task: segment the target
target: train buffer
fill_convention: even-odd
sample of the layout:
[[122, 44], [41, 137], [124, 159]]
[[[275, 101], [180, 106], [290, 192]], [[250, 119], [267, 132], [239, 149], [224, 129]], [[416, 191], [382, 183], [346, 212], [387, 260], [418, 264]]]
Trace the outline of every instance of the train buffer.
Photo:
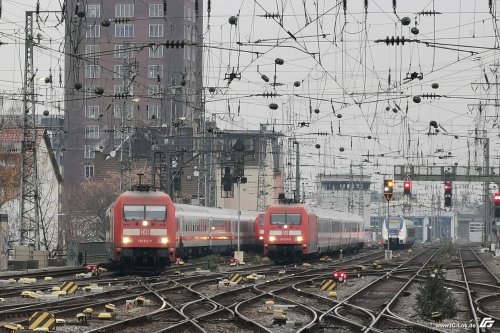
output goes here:
[[326, 279], [328, 280], [323, 280], [320, 285], [320, 290], [323, 291], [328, 291], [335, 290], [337, 286], [337, 283], [332, 279]]
[[238, 284], [242, 282], [244, 277], [237, 273], [233, 273], [231, 274], [230, 274], [228, 279], [230, 283], [232, 282]]
[[31, 330], [41, 330], [54, 331], [56, 327], [56, 320], [54, 316], [50, 313], [45, 311], [37, 311], [29, 318], [28, 323], [28, 329]]
[[76, 285], [76, 283], [72, 281], [66, 281], [68, 282], [64, 282], [60, 287], [60, 291], [63, 291], [67, 293], [65, 294], [72, 294], [78, 289], [78, 285]]
[[275, 325], [275, 324], [280, 326], [282, 325], [286, 325], [287, 321], [287, 318], [285, 314], [279, 312], [275, 312], [273, 316], [273, 325]]
[[7, 323], [9, 324], [4, 324], [3, 327], [5, 329], [9, 332], [19, 331], [20, 330], [24, 330], [24, 326], [23, 326], [19, 324], [15, 324]]

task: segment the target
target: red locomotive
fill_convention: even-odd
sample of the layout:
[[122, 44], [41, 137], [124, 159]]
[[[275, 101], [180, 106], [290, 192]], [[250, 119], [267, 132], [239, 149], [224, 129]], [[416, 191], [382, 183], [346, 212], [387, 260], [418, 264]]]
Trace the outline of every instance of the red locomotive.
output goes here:
[[157, 268], [166, 266], [175, 260], [176, 240], [175, 207], [170, 197], [163, 192], [151, 191], [127, 191], [120, 195], [108, 210], [110, 226], [109, 240], [113, 245], [113, 260], [121, 269], [142, 267], [149, 268]]
[[264, 225], [265, 213], [259, 213], [256, 219], [255, 224], [255, 240], [256, 248], [258, 253], [263, 253], [264, 237]]
[[[141, 267], [149, 270], [162, 268], [176, 262], [177, 256], [183, 258], [213, 253], [230, 253], [237, 248], [238, 238], [238, 219], [237, 212], [233, 210], [178, 204], [174, 204], [168, 195], [159, 191], [142, 190], [144, 191], [128, 191], [121, 194], [108, 210], [110, 225], [110, 232], [108, 240], [113, 244], [113, 260], [121, 270], [136, 270]], [[247, 250], [255, 246], [255, 223], [258, 212], [242, 212], [240, 216], [240, 250]]]
[[297, 204], [281, 205], [270, 206], [265, 213], [263, 230], [264, 252], [271, 260], [278, 261], [293, 260], [318, 257], [322, 254], [342, 250], [358, 250], [364, 246], [363, 218], [352, 214], [325, 209], [315, 208]]

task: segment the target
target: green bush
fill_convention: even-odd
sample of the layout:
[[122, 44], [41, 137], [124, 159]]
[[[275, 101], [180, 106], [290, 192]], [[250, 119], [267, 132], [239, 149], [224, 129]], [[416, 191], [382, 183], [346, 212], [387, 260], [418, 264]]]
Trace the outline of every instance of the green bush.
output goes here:
[[455, 316], [457, 312], [457, 310], [454, 297], [448, 289], [444, 285], [445, 277], [440, 273], [431, 275], [429, 271], [425, 283], [420, 286], [416, 297], [417, 301], [419, 314], [424, 318], [430, 318], [433, 311], [434, 312], [441, 312], [445, 318], [451, 318]]

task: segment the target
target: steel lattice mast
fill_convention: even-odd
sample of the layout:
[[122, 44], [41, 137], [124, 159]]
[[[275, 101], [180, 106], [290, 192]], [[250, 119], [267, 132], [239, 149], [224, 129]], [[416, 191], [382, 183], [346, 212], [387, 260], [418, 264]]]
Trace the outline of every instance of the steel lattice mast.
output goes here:
[[37, 250], [40, 248], [39, 215], [38, 179], [37, 168], [36, 139], [37, 133], [35, 119], [35, 95], [34, 82], [35, 75], [33, 67], [33, 47], [35, 43], [33, 37], [33, 19], [35, 12], [29, 10], [26, 14], [25, 72], [24, 75], [23, 100], [23, 126], [22, 149], [21, 182], [22, 192], [20, 208], [20, 223], [19, 230], [20, 234], [19, 243], [22, 245], [28, 245], [34, 241]]

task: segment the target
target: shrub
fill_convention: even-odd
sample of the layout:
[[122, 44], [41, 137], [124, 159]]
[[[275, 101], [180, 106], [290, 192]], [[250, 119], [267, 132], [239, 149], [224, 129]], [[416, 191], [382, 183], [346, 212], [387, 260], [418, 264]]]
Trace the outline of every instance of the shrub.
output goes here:
[[454, 296], [451, 293], [444, 285], [445, 279], [442, 273], [432, 274], [429, 271], [425, 283], [420, 286], [416, 297], [418, 306], [418, 311], [421, 316], [425, 318], [430, 318], [432, 312], [441, 312], [445, 318], [451, 318], [455, 316], [457, 312]]

